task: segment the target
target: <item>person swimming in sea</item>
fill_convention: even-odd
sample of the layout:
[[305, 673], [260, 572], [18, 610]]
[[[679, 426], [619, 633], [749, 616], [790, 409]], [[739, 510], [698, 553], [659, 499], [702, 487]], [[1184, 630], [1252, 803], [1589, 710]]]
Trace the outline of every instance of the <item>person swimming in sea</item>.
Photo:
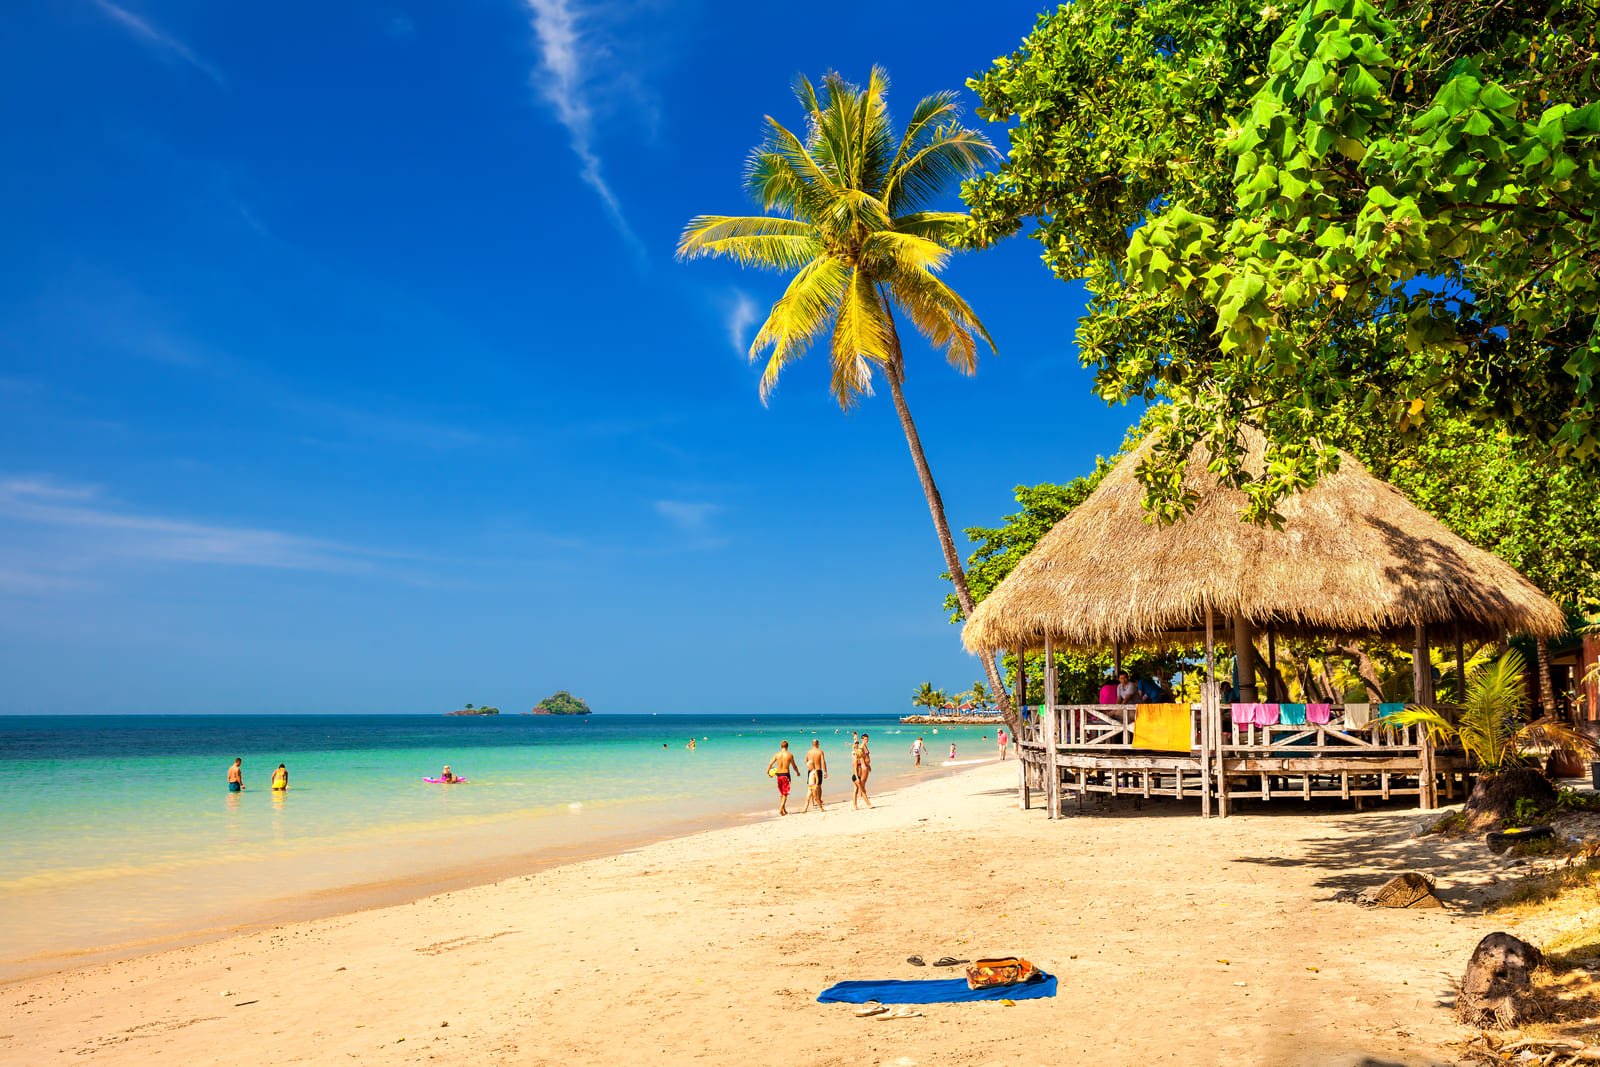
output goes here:
[[439, 777], [441, 782], [448, 783], [455, 783], [459, 778], [453, 773], [449, 765], [445, 765]]
[[286, 791], [288, 788], [288, 772], [284, 763], [280, 763], [273, 775], [271, 782], [271, 789], [274, 791]]

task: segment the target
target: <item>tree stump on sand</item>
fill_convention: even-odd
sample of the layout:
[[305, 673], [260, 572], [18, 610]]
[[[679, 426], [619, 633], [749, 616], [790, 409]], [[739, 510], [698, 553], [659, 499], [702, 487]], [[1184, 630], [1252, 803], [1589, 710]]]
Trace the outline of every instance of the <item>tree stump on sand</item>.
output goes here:
[[1427, 876], [1418, 872], [1404, 872], [1378, 888], [1365, 891], [1356, 898], [1358, 904], [1368, 907], [1409, 908], [1440, 908], [1442, 904], [1435, 894], [1435, 883]]
[[1463, 829], [1475, 833], [1498, 829], [1515, 813], [1518, 799], [1530, 798], [1540, 809], [1552, 805], [1556, 799], [1556, 788], [1539, 770], [1529, 767], [1512, 767], [1492, 776], [1480, 777], [1463, 807]]
[[1517, 1025], [1529, 1016], [1532, 1005], [1529, 997], [1532, 973], [1545, 961], [1537, 948], [1507, 933], [1495, 932], [1484, 937], [1478, 944], [1469, 960], [1456, 1005], [1457, 1019], [1466, 1025], [1478, 1027], [1490, 1026], [1509, 1027]]

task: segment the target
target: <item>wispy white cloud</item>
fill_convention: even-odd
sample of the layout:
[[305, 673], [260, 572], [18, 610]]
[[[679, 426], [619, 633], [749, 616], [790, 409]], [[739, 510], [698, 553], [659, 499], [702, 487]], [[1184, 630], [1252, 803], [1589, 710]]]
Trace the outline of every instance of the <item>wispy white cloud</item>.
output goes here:
[[578, 161], [580, 178], [596, 192], [619, 234], [642, 256], [643, 246], [627, 220], [619, 200], [605, 176], [603, 162], [594, 144], [595, 110], [591, 95], [596, 57], [582, 24], [585, 14], [567, 0], [525, 0], [541, 60], [532, 82], [554, 111], [558, 121], [567, 131], [570, 147]]
[[708, 502], [663, 499], [655, 501], [655, 507], [658, 513], [685, 532], [700, 533], [706, 531], [710, 518], [721, 509], [718, 505]]
[[758, 321], [758, 306], [754, 300], [741, 290], [735, 290], [734, 295], [725, 312], [725, 325], [730, 343], [737, 354], [742, 357], [748, 355], [747, 331]]
[[91, 0], [97, 8], [132, 35], [165, 58], [180, 60], [204, 74], [219, 86], [226, 86], [226, 80], [218, 69], [200, 57], [181, 40], [142, 17], [108, 0]]
[[58, 535], [74, 537], [71, 543], [58, 543], [61, 553], [73, 556], [80, 567], [112, 556], [174, 563], [213, 564], [320, 572], [372, 571], [375, 559], [389, 554], [270, 529], [214, 524], [135, 512], [116, 506], [95, 486], [65, 484], [43, 478], [13, 478], [0, 481], [0, 519], [54, 530]]

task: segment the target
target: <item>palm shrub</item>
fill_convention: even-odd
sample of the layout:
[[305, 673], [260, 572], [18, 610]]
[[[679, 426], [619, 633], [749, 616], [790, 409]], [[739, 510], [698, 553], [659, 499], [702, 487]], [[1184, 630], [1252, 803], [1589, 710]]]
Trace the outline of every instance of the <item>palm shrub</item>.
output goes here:
[[1530, 801], [1543, 809], [1556, 801], [1555, 788], [1535, 764], [1535, 753], [1548, 751], [1595, 752], [1597, 743], [1571, 726], [1550, 716], [1527, 720], [1526, 666], [1520, 654], [1512, 649], [1474, 674], [1468, 683], [1460, 713], [1453, 721], [1433, 708], [1418, 707], [1391, 714], [1383, 721], [1398, 726], [1421, 725], [1435, 740], [1458, 742], [1479, 774], [1464, 811], [1468, 829], [1483, 829], [1502, 824]]

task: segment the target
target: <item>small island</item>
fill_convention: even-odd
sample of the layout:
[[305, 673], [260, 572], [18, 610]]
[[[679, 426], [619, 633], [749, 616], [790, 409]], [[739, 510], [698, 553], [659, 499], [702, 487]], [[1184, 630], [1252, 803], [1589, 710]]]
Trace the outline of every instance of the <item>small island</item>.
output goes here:
[[562, 690], [540, 701], [529, 714], [538, 715], [591, 715], [591, 709], [584, 700]]
[[467, 703], [464, 708], [446, 713], [449, 716], [464, 716], [497, 715], [501, 712], [498, 707], [490, 706], [476, 707], [471, 703]]

